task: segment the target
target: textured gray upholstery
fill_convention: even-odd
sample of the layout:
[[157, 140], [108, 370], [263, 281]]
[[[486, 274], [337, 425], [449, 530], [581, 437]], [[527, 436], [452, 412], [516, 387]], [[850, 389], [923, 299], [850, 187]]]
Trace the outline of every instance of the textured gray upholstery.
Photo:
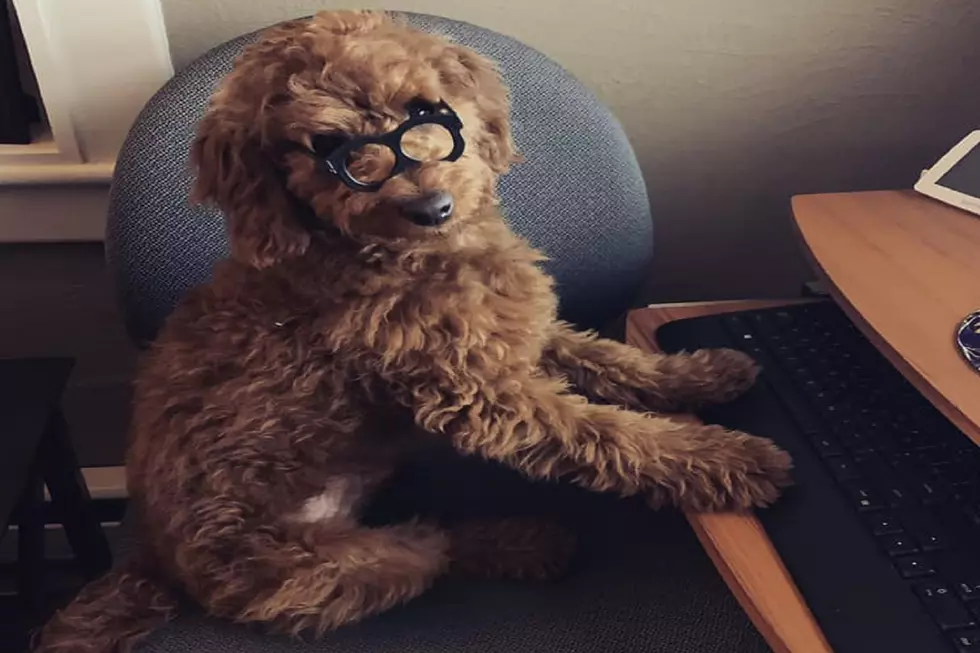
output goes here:
[[[528, 160], [502, 179], [501, 190], [504, 207], [514, 228], [553, 258], [548, 267], [558, 280], [563, 317], [584, 326], [598, 327], [622, 311], [632, 299], [648, 265], [652, 247], [652, 223], [644, 183], [629, 144], [616, 120], [589, 91], [549, 58], [515, 40], [469, 24], [418, 14], [409, 17], [416, 26], [446, 35], [481, 52], [498, 62], [512, 91], [515, 140]], [[117, 283], [130, 332], [139, 342], [149, 340], [183, 293], [208, 277], [212, 264], [228, 250], [219, 212], [188, 204], [188, 194], [194, 176], [188, 164], [188, 152], [196, 124], [215, 86], [231, 67], [234, 58], [257, 34], [249, 34], [216, 47], [181, 71], [152, 98], [138, 118], [119, 155], [111, 196], [106, 242], [109, 264]]]
[[681, 515], [675, 512], [653, 513], [638, 501], [626, 501], [563, 487], [531, 486], [507, 472], [468, 463], [430, 477], [427, 470], [417, 473], [431, 478], [431, 487], [415, 491], [412, 504], [438, 504], [437, 511], [548, 515], [575, 530], [580, 538], [578, 560], [566, 579], [552, 583], [538, 583], [444, 580], [415, 601], [355, 625], [344, 627], [317, 640], [296, 641], [204, 617], [199, 610], [187, 607], [176, 621], [154, 634], [136, 653], [763, 653], [769, 650], [737, 606]]
[[[419, 600], [314, 642], [298, 643], [206, 618], [189, 605], [176, 622], [153, 634], [140, 651], [147, 653], [388, 653], [526, 653], [542, 651], [596, 652], [755, 653], [767, 648], [745, 618], [682, 518], [674, 512], [652, 513], [641, 503], [590, 494], [566, 486], [530, 484], [514, 473], [477, 460], [429, 460], [403, 471], [388, 496], [378, 499], [375, 520], [392, 521], [416, 514], [443, 519], [492, 514], [546, 514], [579, 533], [582, 547], [572, 574], [559, 584], [537, 584], [443, 581]], [[630, 147], [616, 121], [592, 95], [551, 60], [513, 40], [477, 27], [434, 17], [413, 15], [410, 20], [420, 27], [445, 34], [498, 60], [513, 91], [515, 137], [527, 160], [502, 180], [504, 205], [515, 228], [553, 257], [549, 267], [558, 279], [564, 316], [585, 325], [598, 326], [626, 308], [645, 273], [652, 246], [652, 226], [645, 189]], [[192, 177], [186, 158], [194, 127], [212, 90], [242, 47], [256, 37], [247, 35], [216, 48], [178, 74], [145, 108], [118, 158], [106, 244], [132, 334], [147, 341], [187, 287], [206, 279], [212, 262], [227, 251], [220, 214], [187, 204]]]

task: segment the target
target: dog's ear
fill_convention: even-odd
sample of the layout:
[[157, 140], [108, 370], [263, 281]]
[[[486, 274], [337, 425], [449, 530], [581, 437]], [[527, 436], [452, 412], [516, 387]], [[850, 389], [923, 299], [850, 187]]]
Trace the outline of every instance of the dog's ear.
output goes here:
[[511, 164], [519, 161], [510, 126], [510, 102], [509, 93], [498, 69], [494, 63], [465, 47], [453, 46], [456, 56], [466, 70], [475, 91], [478, 114], [483, 124], [483, 128], [475, 144], [483, 157], [497, 173], [507, 172]]
[[285, 177], [277, 170], [275, 161], [263, 149], [253, 123], [240, 115], [232, 115], [219, 104], [214, 105], [198, 126], [197, 136], [192, 147], [192, 160], [199, 171], [192, 199], [201, 202], [212, 202], [222, 210], [226, 218], [232, 257], [258, 268], [269, 267], [287, 258], [302, 255], [310, 244], [310, 234], [291, 213], [292, 202], [285, 187]]

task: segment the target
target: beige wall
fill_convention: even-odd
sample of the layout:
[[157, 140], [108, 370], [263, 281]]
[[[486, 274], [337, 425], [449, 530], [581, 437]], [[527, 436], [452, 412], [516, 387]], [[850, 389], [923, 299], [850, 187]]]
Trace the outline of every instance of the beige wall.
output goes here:
[[[574, 0], [393, 0], [372, 5], [437, 14], [467, 20], [514, 36], [554, 57], [600, 95], [624, 124], [644, 170], [655, 211], [658, 241], [654, 282], [660, 299], [791, 294], [808, 274], [797, 249], [788, 215], [788, 199], [794, 193], [911, 186], [919, 172], [969, 130], [980, 127], [980, 2], [974, 0]], [[276, 21], [347, 3], [295, 0], [162, 0], [176, 69], [220, 41]]]

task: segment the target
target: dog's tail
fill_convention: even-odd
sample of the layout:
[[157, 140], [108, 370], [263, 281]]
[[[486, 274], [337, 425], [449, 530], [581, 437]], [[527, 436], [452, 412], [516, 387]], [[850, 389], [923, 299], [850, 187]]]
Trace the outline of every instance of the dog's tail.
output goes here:
[[86, 586], [69, 605], [55, 614], [36, 636], [33, 649], [35, 653], [128, 653], [136, 643], [156, 627], [173, 618], [177, 608], [177, 601], [140, 561], [133, 559]]

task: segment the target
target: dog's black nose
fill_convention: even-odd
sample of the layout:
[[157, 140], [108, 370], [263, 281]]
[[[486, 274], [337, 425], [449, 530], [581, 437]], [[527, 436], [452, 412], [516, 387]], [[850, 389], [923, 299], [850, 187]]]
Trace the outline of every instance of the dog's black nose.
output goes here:
[[412, 222], [421, 226], [438, 226], [444, 223], [451, 217], [454, 206], [454, 201], [452, 195], [445, 191], [436, 191], [407, 202], [403, 207], [403, 211]]

